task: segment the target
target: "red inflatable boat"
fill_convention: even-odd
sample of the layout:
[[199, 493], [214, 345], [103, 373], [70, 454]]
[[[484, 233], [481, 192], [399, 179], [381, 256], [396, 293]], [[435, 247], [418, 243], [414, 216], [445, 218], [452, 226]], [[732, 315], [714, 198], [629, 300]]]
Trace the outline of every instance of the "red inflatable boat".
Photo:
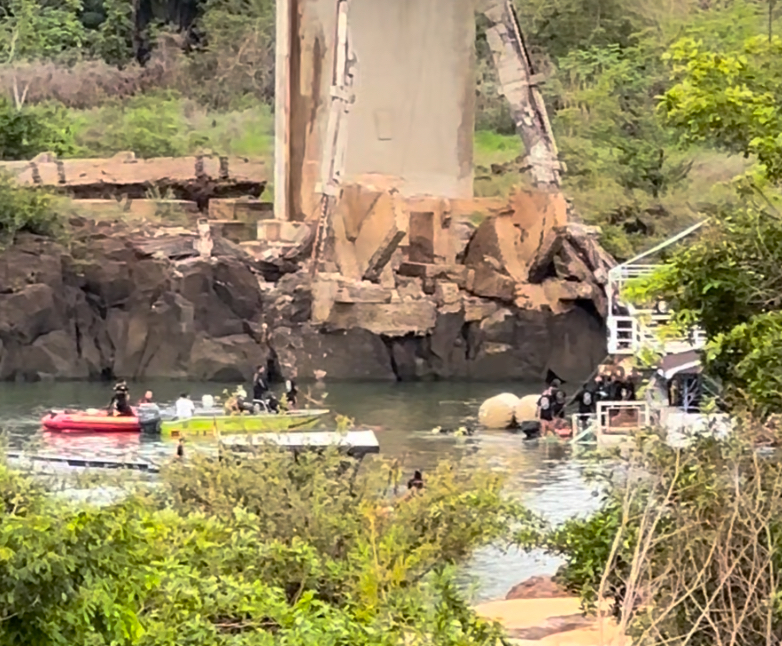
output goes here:
[[111, 416], [104, 410], [90, 410], [88, 411], [52, 411], [41, 419], [42, 426], [48, 431], [65, 432], [99, 432], [103, 433], [112, 432], [129, 432], [138, 433], [142, 430], [137, 416]]

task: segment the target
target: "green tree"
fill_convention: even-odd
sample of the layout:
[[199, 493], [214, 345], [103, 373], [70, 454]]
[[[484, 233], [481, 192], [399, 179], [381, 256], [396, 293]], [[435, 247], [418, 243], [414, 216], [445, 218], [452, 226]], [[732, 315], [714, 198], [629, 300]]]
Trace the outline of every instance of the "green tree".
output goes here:
[[134, 4], [129, 0], [104, 0], [101, 7], [105, 15], [97, 27], [97, 34], [93, 40], [91, 48], [95, 55], [111, 65], [123, 66], [133, 60], [134, 52], [133, 43], [134, 21]]
[[78, 53], [86, 42], [86, 32], [78, 17], [82, 7], [80, 0], [59, 0], [49, 3], [43, 3], [32, 0], [8, 0], [3, 6], [4, 17], [0, 22], [0, 54], [6, 61], [55, 58], [66, 53]]
[[665, 94], [660, 107], [670, 124], [678, 129], [685, 141], [698, 143], [705, 142], [731, 152], [756, 157], [765, 176], [774, 183], [782, 179], [782, 140], [779, 135], [782, 130], [782, 39], [776, 37], [756, 36], [747, 40], [740, 48], [731, 51], [715, 50], [705, 47], [702, 41], [694, 38], [685, 38], [676, 43], [667, 57], [672, 65], [672, 78], [674, 84]]

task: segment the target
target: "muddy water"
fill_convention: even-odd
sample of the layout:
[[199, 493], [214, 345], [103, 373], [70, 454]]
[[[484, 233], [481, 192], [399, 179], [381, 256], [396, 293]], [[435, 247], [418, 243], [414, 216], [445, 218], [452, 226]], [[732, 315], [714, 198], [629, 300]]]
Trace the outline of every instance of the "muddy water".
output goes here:
[[[355, 419], [357, 424], [375, 427], [383, 455], [401, 458], [406, 471], [429, 468], [442, 456], [458, 461], [467, 456], [477, 456], [512, 471], [508, 490], [530, 507], [557, 522], [575, 514], [588, 513], [596, 504], [593, 488], [584, 481], [585, 464], [572, 455], [570, 447], [548, 441], [524, 441], [523, 436], [506, 432], [482, 432], [473, 437], [463, 438], [432, 434], [432, 427], [454, 428], [474, 422], [478, 407], [484, 399], [500, 392], [513, 392], [519, 396], [538, 391], [540, 384], [453, 383], [402, 384], [339, 383], [323, 387], [303, 385], [300, 390], [316, 399], [326, 394], [326, 407]], [[92, 383], [0, 384], [0, 425], [10, 433], [12, 444], [18, 445], [37, 433], [41, 414], [50, 407], [95, 407], [107, 404], [111, 394], [109, 385]], [[553, 573], [558, 561], [539, 555], [523, 555], [516, 550], [504, 551], [499, 546], [480, 552], [464, 573], [474, 584], [476, 599], [482, 600], [503, 597], [510, 587], [531, 575]], [[75, 437], [51, 436], [39, 438], [49, 451], [85, 455], [98, 453], [103, 456], [162, 458], [173, 453], [173, 444], [143, 441], [136, 437]], [[206, 393], [218, 394], [220, 389], [212, 385], [168, 382], [131, 384], [131, 393], [135, 397], [152, 388], [158, 401], [171, 401], [185, 390], [195, 399]]]

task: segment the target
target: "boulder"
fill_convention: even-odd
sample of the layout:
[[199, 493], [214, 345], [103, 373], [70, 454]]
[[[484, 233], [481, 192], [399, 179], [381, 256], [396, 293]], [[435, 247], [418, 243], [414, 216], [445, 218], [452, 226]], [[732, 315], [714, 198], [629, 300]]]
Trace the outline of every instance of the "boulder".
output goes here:
[[131, 273], [130, 266], [127, 262], [97, 259], [85, 264], [82, 269], [86, 286], [86, 290], [98, 296], [101, 302], [108, 308], [126, 305], [133, 294], [135, 288]]
[[76, 342], [73, 337], [63, 330], [56, 330], [38, 337], [30, 346], [18, 349], [15, 355], [15, 368], [9, 377], [22, 377], [27, 381], [36, 381], [49, 378], [72, 379], [85, 379], [90, 376], [85, 362], [80, 359]]
[[563, 586], [556, 582], [549, 576], [533, 576], [513, 587], [507, 594], [505, 598], [508, 600], [521, 599], [540, 599], [563, 598], [572, 596]]
[[514, 412], [519, 400], [517, 396], [509, 393], [503, 393], [487, 400], [479, 407], [478, 417], [479, 423], [487, 429], [506, 429], [514, 426]]
[[50, 286], [41, 284], [33, 284], [25, 287], [16, 293], [0, 295], [0, 337], [4, 342], [15, 341], [21, 344], [30, 344], [40, 336], [62, 328], [64, 322], [60, 309], [57, 304], [54, 291]]
[[229, 383], [240, 383], [248, 381], [251, 377], [256, 365], [265, 364], [267, 356], [265, 350], [247, 335], [235, 335], [217, 339], [199, 335], [195, 340], [191, 351], [187, 373], [192, 379]]
[[20, 234], [13, 246], [5, 249], [0, 260], [0, 293], [4, 294], [21, 291], [25, 286], [33, 284], [44, 284], [54, 289], [59, 289], [63, 282], [63, 263], [67, 255], [66, 251], [59, 245], [50, 240], [28, 234]]
[[301, 380], [311, 379], [316, 376], [316, 371], [325, 373], [325, 379], [387, 381], [396, 379], [388, 349], [380, 337], [366, 330], [360, 329], [332, 332], [321, 331], [308, 324], [296, 326], [275, 328], [270, 334], [270, 344], [277, 358], [280, 368], [284, 375], [294, 371]]
[[[242, 306], [247, 303], [239, 288], [230, 283], [217, 286], [221, 294], [216, 291], [215, 267], [210, 260], [195, 259], [181, 262], [176, 265], [179, 276], [176, 289], [186, 300], [193, 304], [196, 329], [208, 336], [216, 338], [239, 335], [245, 333], [245, 326], [241, 317], [232, 310], [232, 306], [241, 310]], [[259, 288], [256, 280], [255, 288], [260, 302]], [[255, 294], [248, 297], [254, 303]]]
[[218, 297], [231, 311], [238, 319], [251, 320], [258, 318], [262, 310], [262, 299], [257, 276], [251, 271], [247, 265], [232, 258], [221, 258], [214, 264], [212, 272], [214, 292]]

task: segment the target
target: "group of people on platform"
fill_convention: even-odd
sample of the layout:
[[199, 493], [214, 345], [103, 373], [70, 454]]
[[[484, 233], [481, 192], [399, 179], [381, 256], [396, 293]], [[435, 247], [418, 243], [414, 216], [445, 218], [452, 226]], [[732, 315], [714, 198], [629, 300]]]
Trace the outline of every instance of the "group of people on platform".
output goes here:
[[[628, 377], [622, 367], [617, 367], [605, 374], [598, 374], [591, 380], [583, 385], [575, 397], [579, 418], [584, 422], [595, 414], [598, 402], [635, 401], [637, 377], [634, 370]], [[543, 392], [537, 402], [537, 416], [545, 430], [549, 428], [555, 428], [563, 423], [558, 420], [565, 420], [568, 403], [566, 393], [562, 387], [562, 381], [555, 378]]]
[[[266, 368], [262, 366], [258, 366], [253, 376], [252, 387], [252, 401], [245, 401], [243, 397], [238, 397], [234, 405], [241, 411], [259, 412], [263, 411], [278, 412], [282, 409], [291, 410], [297, 406], [298, 396], [298, 389], [293, 379], [287, 379], [285, 383], [284, 405], [276, 398], [270, 388]], [[131, 416], [135, 414], [130, 403], [130, 393], [126, 380], [121, 380], [114, 385], [112, 397], [108, 407], [109, 414], [116, 416]], [[195, 411], [195, 406], [188, 393], [182, 393], [175, 404], [177, 418], [182, 419], [192, 417]], [[150, 405], [154, 403], [152, 391], [147, 391], [140, 401], [138, 405]]]

